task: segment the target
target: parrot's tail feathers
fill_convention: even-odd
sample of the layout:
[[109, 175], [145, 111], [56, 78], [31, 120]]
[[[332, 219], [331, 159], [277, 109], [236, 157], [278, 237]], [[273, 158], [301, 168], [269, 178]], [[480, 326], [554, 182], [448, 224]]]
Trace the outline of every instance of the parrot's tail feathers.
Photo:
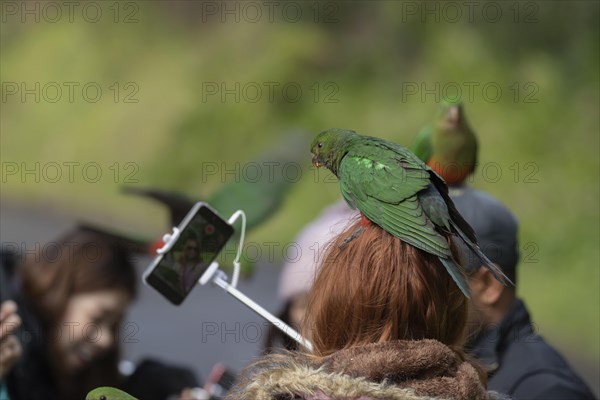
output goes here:
[[470, 298], [470, 290], [468, 284], [464, 275], [459, 268], [452, 258], [445, 258], [439, 257], [439, 259], [455, 282], [461, 291], [462, 291], [466, 298]]
[[505, 286], [509, 286], [510, 285], [515, 286], [514, 282], [513, 282], [481, 251], [478, 245], [474, 243], [452, 222], [452, 226], [460, 238], [473, 253], [480, 259], [487, 269], [491, 272], [494, 277]]
[[501, 269], [496, 266], [480, 249], [479, 247], [475, 245], [475, 249], [473, 250], [480, 258], [484, 263], [485, 267], [491, 272], [493, 276], [505, 286], [510, 286], [508, 285], [515, 286], [514, 282], [503, 273]]

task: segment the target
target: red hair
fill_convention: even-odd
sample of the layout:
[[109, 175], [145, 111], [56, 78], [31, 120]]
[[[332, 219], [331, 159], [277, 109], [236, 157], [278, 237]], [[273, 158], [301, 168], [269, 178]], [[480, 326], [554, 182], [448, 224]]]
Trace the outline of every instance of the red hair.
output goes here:
[[338, 350], [370, 343], [398, 340], [436, 339], [462, 354], [467, 318], [467, 300], [440, 262], [438, 258], [402, 241], [373, 224], [366, 226], [360, 235], [341, 248], [343, 241], [360, 226], [358, 221], [330, 243], [309, 296], [303, 332], [313, 343], [315, 356], [326, 356]]

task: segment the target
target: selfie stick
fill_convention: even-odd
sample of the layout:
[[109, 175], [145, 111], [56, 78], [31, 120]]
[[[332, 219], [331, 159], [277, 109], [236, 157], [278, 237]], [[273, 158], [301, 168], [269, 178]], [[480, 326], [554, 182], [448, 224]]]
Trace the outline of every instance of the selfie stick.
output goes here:
[[219, 269], [219, 265], [216, 261], [212, 263], [198, 281], [199, 285], [204, 285], [210, 282], [220, 287], [228, 293], [257, 313], [308, 350], [312, 351], [313, 347], [311, 342], [304, 338], [295, 330], [245, 295], [236, 288], [239, 277], [240, 269], [240, 263], [239, 261], [245, 235], [246, 221], [246, 216], [242, 210], [239, 210], [229, 218], [228, 223], [233, 224], [241, 215], [242, 219], [242, 229], [236, 257], [233, 263], [234, 267], [231, 283], [227, 281], [228, 277], [223, 271]]

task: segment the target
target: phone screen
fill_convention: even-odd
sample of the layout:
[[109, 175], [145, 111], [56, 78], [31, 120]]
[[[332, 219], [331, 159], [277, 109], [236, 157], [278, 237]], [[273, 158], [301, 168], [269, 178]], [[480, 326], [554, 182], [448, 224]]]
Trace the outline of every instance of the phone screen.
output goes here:
[[197, 283], [200, 278], [225, 245], [233, 233], [233, 229], [230, 225], [204, 204], [198, 203], [184, 219], [180, 226], [180, 236], [168, 252], [158, 257], [146, 278], [147, 283], [156, 289], [174, 304], [180, 304]]

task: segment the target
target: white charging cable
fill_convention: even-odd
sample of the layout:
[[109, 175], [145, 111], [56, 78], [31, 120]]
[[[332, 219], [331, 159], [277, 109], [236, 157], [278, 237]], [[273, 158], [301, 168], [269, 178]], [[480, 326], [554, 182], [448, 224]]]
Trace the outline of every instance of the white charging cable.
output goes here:
[[242, 226], [238, 248], [236, 256], [233, 262], [233, 273], [230, 285], [236, 289], [239, 278], [241, 266], [240, 263], [240, 259], [243, 247], [245, 237], [246, 223], [246, 216], [243, 210], [238, 210], [229, 218], [228, 222], [231, 226], [240, 216], [242, 219]]

